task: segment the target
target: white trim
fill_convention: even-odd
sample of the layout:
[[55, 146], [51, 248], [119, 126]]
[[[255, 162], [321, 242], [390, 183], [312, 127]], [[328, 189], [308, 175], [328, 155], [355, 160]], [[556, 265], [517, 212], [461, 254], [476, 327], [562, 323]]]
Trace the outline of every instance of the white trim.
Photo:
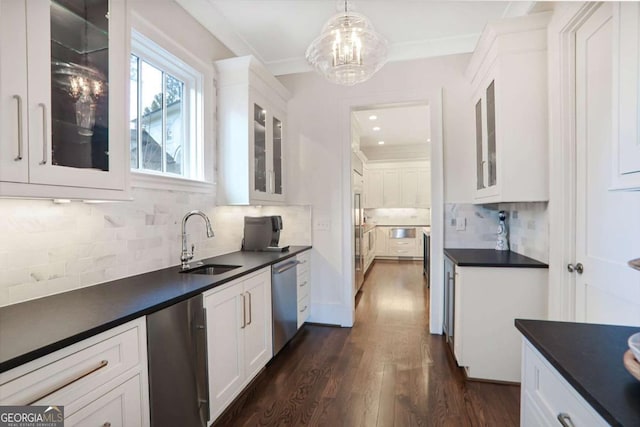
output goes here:
[[549, 192], [549, 301], [548, 313], [550, 319], [565, 320], [570, 321], [575, 320], [575, 276], [567, 272], [566, 265], [575, 261], [575, 178], [576, 163], [575, 152], [576, 147], [575, 132], [575, 32], [594, 11], [599, 7], [600, 3], [586, 2], [582, 3], [564, 3], [558, 6], [548, 26], [548, 52], [549, 139], [549, 161], [550, 185]]
[[151, 171], [145, 171], [131, 170], [131, 187], [136, 188], [141, 188], [176, 191], [184, 191], [215, 194], [216, 184], [210, 182], [194, 180], [178, 176], [171, 176], [171, 175], [155, 173]]
[[211, 116], [215, 117], [216, 96], [215, 89], [209, 91], [208, 86], [214, 87], [215, 71], [212, 63], [206, 63], [168, 37], [164, 33], [140, 16], [133, 13], [131, 33], [131, 53], [154, 66], [161, 69], [184, 83], [184, 105], [188, 111], [183, 124], [185, 141], [189, 141], [183, 148], [183, 163], [190, 175], [184, 177], [167, 174], [163, 176], [154, 172], [141, 169], [131, 169], [134, 186], [148, 188], [202, 192], [210, 192], [214, 185], [207, 180], [215, 177], [212, 166], [215, 162], [215, 126], [205, 123], [204, 116], [208, 107], [212, 111]]
[[[402, 92], [382, 93], [369, 96], [343, 99], [339, 105], [339, 125], [341, 146], [342, 182], [342, 209], [341, 236], [351, 236], [352, 218], [351, 146], [351, 112], [356, 109], [365, 107], [406, 103], [430, 106], [432, 136], [431, 147], [431, 237], [430, 318], [430, 332], [434, 334], [442, 334], [443, 276], [444, 207], [444, 195], [443, 118], [442, 114], [443, 90], [439, 87], [436, 91], [423, 94], [417, 94]], [[343, 326], [353, 326], [355, 318], [354, 272], [353, 239], [345, 238], [342, 242], [342, 275], [345, 279], [341, 303], [344, 310], [339, 323]], [[341, 311], [336, 309], [336, 314]]]

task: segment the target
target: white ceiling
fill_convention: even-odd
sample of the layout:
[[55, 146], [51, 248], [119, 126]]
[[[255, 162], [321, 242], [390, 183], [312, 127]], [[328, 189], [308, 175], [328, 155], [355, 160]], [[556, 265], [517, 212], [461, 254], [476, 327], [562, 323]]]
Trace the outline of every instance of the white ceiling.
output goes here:
[[[376, 108], [354, 111], [352, 115], [355, 127], [359, 136], [359, 148], [369, 160], [396, 160], [425, 159], [429, 158], [431, 132], [430, 127], [430, 110], [428, 105], [397, 105], [380, 108]], [[370, 116], [376, 116], [376, 120], [371, 120]], [[385, 141], [381, 146], [378, 141]]]
[[[336, 0], [175, 0], [234, 53], [239, 56], [252, 54], [268, 67], [273, 74], [279, 75], [311, 70], [304, 58], [305, 49], [319, 34], [324, 23], [340, 9], [344, 7], [344, 1]], [[393, 61], [469, 52], [473, 51], [480, 34], [487, 23], [504, 17], [525, 15], [536, 7], [535, 2], [479, 1], [384, 0], [354, 0], [349, 2], [352, 9], [368, 16], [376, 29], [389, 41], [389, 60]]]

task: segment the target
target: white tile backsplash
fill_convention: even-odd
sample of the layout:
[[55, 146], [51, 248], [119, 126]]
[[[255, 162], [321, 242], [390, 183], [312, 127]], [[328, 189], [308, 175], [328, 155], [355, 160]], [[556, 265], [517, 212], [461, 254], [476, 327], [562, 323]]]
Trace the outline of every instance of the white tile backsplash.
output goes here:
[[[451, 203], [445, 204], [445, 247], [454, 248], [473, 248], [494, 249], [496, 244], [498, 220], [498, 211], [503, 210], [507, 213], [507, 225], [509, 233], [508, 237], [511, 250], [548, 264], [549, 254], [549, 236], [547, 202], [528, 202], [526, 203], [505, 203], [497, 205], [476, 205], [465, 203]], [[466, 220], [466, 226], [464, 230], [456, 230], [456, 219]]]
[[0, 270], [0, 306], [7, 305], [167, 267], [178, 265], [181, 245], [180, 228], [183, 215], [191, 209], [202, 209], [211, 219], [215, 236], [207, 240], [203, 221], [197, 217], [190, 219], [187, 228], [190, 242], [196, 245], [195, 260], [240, 250], [244, 216], [282, 215], [284, 227], [280, 241], [282, 245], [311, 245], [311, 206], [245, 207], [215, 207], [215, 197], [207, 194], [166, 191], [133, 188], [132, 193], [134, 200], [130, 202], [94, 204], [75, 202], [68, 204], [55, 204], [50, 201], [5, 199], [0, 200]]
[[367, 223], [379, 225], [430, 225], [430, 209], [418, 208], [379, 208], [375, 209], [365, 209], [365, 215]]

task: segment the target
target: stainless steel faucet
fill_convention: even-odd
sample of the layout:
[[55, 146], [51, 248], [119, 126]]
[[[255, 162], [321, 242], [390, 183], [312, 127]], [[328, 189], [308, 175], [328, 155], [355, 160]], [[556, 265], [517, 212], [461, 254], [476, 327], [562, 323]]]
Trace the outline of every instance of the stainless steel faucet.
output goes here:
[[194, 257], [195, 245], [191, 244], [191, 252], [188, 252], [187, 245], [187, 241], [186, 224], [188, 219], [192, 216], [196, 215], [200, 216], [204, 219], [206, 226], [207, 237], [209, 238], [214, 237], [214, 233], [209, 219], [205, 213], [199, 210], [194, 210], [189, 212], [183, 217], [181, 230], [182, 236], [181, 266], [182, 269], [186, 269], [190, 267], [188, 263]]

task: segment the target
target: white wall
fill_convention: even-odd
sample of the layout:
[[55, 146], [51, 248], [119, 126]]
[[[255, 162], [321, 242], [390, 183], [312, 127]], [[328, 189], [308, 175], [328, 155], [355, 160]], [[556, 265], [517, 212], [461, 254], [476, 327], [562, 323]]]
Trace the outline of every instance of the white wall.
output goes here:
[[196, 57], [206, 62], [236, 56], [173, 0], [126, 0], [131, 13], [137, 14], [156, 27], [179, 45], [185, 48]]
[[[401, 62], [389, 63], [369, 81], [353, 87], [342, 87], [327, 82], [314, 72], [279, 77], [281, 81], [294, 95], [289, 104], [289, 122], [287, 134], [292, 148], [289, 156], [293, 169], [289, 171], [289, 176], [297, 176], [290, 183], [290, 194], [294, 203], [312, 205], [314, 218], [311, 321], [326, 323], [348, 325], [352, 314], [350, 250], [350, 228], [348, 214], [350, 208], [349, 173], [349, 129], [342, 128], [349, 125], [349, 107], [404, 101], [422, 102], [438, 98], [443, 87], [443, 107], [445, 172], [445, 200], [470, 200], [473, 175], [473, 158], [468, 146], [473, 139], [473, 112], [470, 101], [468, 84], [463, 74], [470, 56], [468, 54]], [[330, 230], [317, 230], [317, 222], [330, 223]]]

